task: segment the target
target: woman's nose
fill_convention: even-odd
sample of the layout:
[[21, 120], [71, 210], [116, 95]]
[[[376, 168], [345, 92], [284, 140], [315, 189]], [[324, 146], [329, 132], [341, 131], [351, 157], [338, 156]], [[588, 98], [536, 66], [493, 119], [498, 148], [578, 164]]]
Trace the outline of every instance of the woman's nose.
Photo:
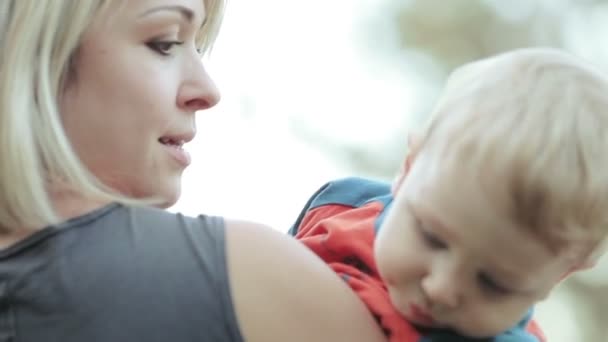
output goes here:
[[216, 105], [220, 100], [221, 96], [218, 88], [201, 63], [190, 70], [190, 73], [187, 78], [182, 84], [179, 90], [177, 102], [179, 107], [192, 112], [208, 109]]

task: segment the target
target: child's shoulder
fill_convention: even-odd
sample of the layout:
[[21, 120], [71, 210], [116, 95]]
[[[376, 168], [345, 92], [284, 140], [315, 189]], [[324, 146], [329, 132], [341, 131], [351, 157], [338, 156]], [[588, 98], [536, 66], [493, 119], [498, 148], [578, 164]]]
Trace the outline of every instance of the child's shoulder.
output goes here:
[[309, 209], [321, 206], [333, 204], [345, 205], [355, 207], [359, 207], [375, 199], [389, 195], [391, 192], [391, 187], [389, 183], [372, 179], [357, 177], [347, 177], [330, 181], [320, 188], [313, 196], [309, 205]]

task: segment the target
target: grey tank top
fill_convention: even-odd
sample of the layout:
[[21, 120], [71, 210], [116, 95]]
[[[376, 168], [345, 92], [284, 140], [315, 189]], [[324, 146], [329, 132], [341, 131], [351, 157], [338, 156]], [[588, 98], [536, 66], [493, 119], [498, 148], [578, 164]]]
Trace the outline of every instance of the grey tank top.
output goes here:
[[216, 217], [202, 216], [195, 218], [150, 208], [136, 208], [113, 204], [86, 215], [43, 230], [0, 252], [0, 342], [92, 342], [97, 341], [120, 342], [204, 342], [243, 341], [232, 304], [226, 265], [223, 219]]

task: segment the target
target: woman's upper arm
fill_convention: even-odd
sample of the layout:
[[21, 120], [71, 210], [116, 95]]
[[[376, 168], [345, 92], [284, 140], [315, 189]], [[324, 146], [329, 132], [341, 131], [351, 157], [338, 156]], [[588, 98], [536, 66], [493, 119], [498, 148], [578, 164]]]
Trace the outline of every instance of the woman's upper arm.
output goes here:
[[292, 238], [263, 226], [244, 222], [226, 221], [228, 270], [233, 301], [242, 334], [247, 342], [325, 341], [329, 342], [344, 341], [386, 341], [379, 328], [363, 304], [339, 277], [326, 265], [304, 246]]

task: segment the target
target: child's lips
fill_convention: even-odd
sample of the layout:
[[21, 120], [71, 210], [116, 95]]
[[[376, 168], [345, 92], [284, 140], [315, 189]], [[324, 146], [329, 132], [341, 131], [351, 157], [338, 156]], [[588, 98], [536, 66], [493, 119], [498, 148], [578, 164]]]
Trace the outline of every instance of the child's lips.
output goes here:
[[410, 310], [410, 315], [411, 319], [417, 323], [422, 325], [429, 326], [434, 325], [435, 321], [431, 314], [427, 311], [415, 304], [411, 304], [409, 308]]

